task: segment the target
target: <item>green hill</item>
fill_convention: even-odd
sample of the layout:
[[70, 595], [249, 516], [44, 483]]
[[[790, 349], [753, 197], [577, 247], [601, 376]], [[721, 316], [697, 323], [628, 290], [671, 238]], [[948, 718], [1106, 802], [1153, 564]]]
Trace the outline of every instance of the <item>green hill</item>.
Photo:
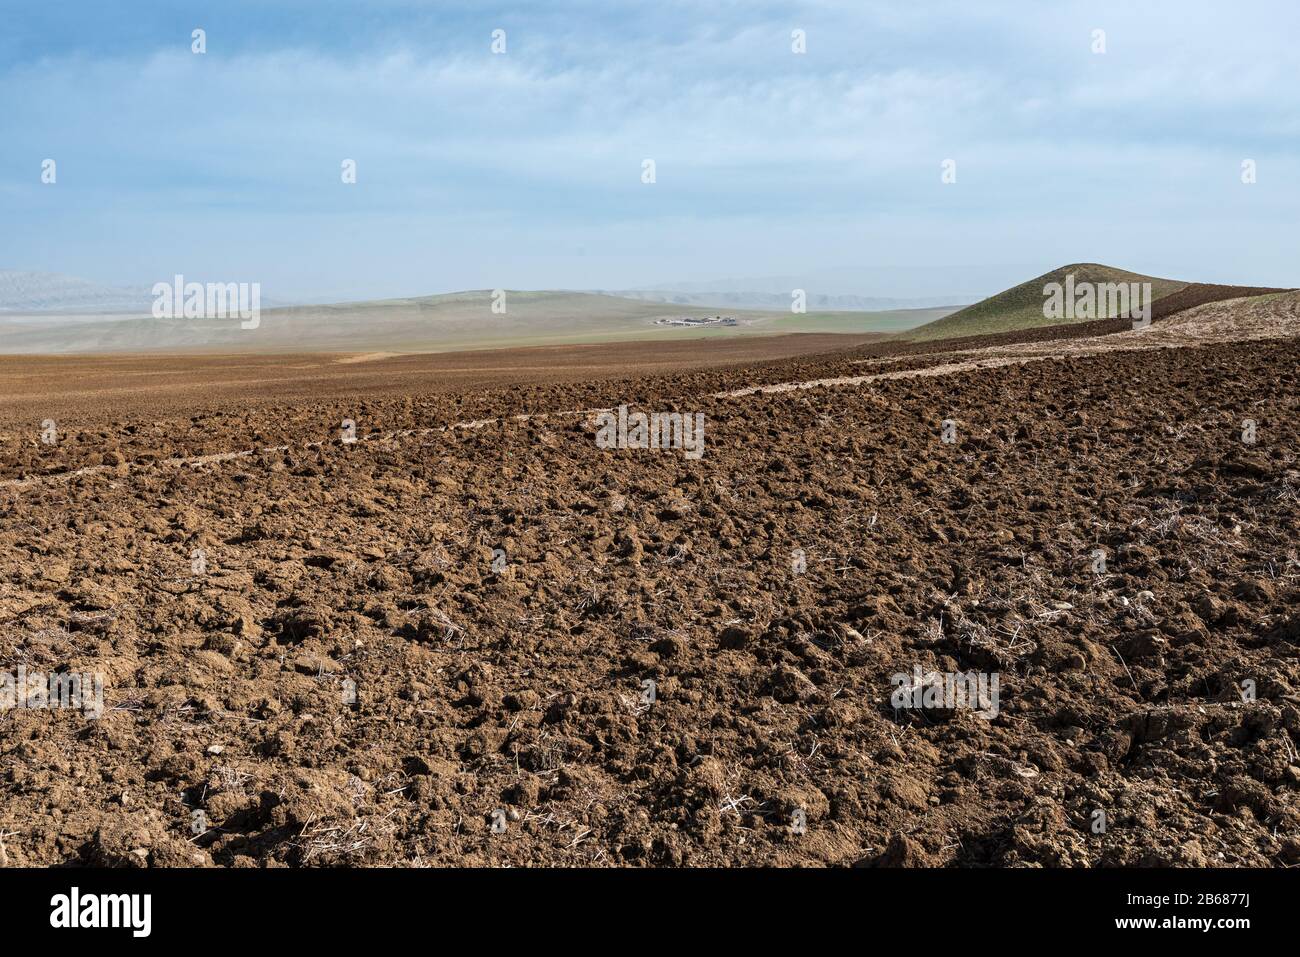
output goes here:
[[1044, 315], [1045, 287], [1051, 283], [1065, 284], [1068, 276], [1072, 274], [1076, 287], [1085, 282], [1099, 285], [1111, 283], [1151, 283], [1151, 297], [1156, 300], [1182, 290], [1188, 283], [1143, 275], [1095, 263], [1076, 263], [1059, 268], [905, 333], [900, 337], [915, 340], [927, 340], [986, 334], [1114, 317], [1114, 309], [1104, 314], [1072, 318], [1049, 318]]

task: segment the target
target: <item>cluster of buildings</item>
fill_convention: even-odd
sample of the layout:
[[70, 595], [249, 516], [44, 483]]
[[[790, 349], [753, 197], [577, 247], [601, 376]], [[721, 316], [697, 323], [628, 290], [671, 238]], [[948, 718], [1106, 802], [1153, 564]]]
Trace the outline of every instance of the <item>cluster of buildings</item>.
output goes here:
[[719, 316], [699, 317], [686, 316], [680, 317], [669, 317], [656, 320], [656, 324], [674, 326], [695, 327], [713, 325], [735, 326], [738, 324], [735, 316]]

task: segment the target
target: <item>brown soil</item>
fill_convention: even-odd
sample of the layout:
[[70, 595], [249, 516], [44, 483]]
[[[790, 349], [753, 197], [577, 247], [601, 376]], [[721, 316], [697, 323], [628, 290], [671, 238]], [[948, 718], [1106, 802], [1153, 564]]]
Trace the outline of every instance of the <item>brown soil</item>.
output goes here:
[[1272, 287], [1251, 287], [1196, 283], [1191, 283], [1178, 292], [1158, 300], [1153, 304], [1152, 311], [1153, 320], [1159, 320], [1202, 304], [1288, 292], [1292, 290]]
[[[1166, 338], [1065, 341], [1059, 355], [976, 342], [976, 355], [1018, 360], [993, 369], [953, 360], [953, 343], [874, 344], [815, 355], [726, 355], [715, 339], [674, 365], [657, 352], [535, 357], [402, 357], [343, 364], [306, 356], [295, 379], [277, 385], [243, 359], [154, 364], [162, 389], [137, 391], [153, 360], [129, 360], [131, 397], [115, 393], [110, 360], [3, 360], [0, 392], [25, 394], [0, 430], [0, 670], [103, 672], [107, 712], [96, 721], [68, 709], [0, 711], [0, 863], [175, 865], [1292, 865], [1300, 862], [1300, 555], [1296, 296], [1268, 303], [1203, 305]], [[706, 414], [706, 454], [596, 448], [589, 411], [620, 405]], [[1002, 691], [998, 715], [893, 709], [891, 675], [922, 671], [997, 673]], [[738, 388], [941, 367], [947, 372], [726, 398]], [[1237, 315], [1263, 338], [1236, 340], [1222, 330]], [[39, 420], [56, 418], [59, 443], [39, 442]], [[358, 442], [339, 441], [340, 419], [356, 420]], [[957, 444], [940, 442], [941, 421], [956, 422]], [[1255, 444], [1240, 441], [1246, 418], [1258, 423]], [[1091, 568], [1095, 548], [1109, 556], [1104, 575]]]
[[553, 382], [580, 382], [734, 363], [766, 361], [883, 341], [883, 334], [823, 334], [819, 333], [540, 347], [393, 356], [384, 353], [209, 356], [122, 355], [106, 356], [0, 356], [0, 426], [34, 427], [46, 418], [70, 417], [79, 422], [111, 422], [128, 418], [236, 407], [245, 408], [358, 395], [397, 396]]

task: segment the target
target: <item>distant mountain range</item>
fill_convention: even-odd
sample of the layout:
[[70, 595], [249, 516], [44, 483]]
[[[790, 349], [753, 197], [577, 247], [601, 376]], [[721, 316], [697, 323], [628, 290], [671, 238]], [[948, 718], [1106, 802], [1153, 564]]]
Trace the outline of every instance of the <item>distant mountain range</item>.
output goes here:
[[[1012, 331], [1113, 315], [1110, 310], [1073, 319], [1049, 316], [1043, 305], [1050, 284], [1068, 287], [1150, 284], [1150, 297], [1156, 304], [1188, 291], [1188, 305], [1277, 291], [1242, 287], [1211, 287], [1144, 275], [1096, 263], [1076, 263], [1051, 271], [959, 309], [951, 297], [886, 298], [807, 290], [806, 312], [791, 312], [790, 287], [781, 288], [779, 279], [752, 281], [770, 285], [758, 291], [691, 289], [622, 290], [612, 293], [561, 290], [511, 291], [478, 290], [411, 298], [276, 307], [264, 299], [258, 321], [246, 326], [240, 317], [153, 318], [151, 290], [109, 286], [58, 274], [0, 271], [0, 354], [176, 351], [271, 352], [415, 352], [531, 345], [793, 333], [897, 334], [916, 341]], [[727, 322], [691, 322], [723, 315]]]
[[153, 298], [148, 288], [112, 286], [66, 275], [41, 272], [0, 270], [0, 312], [19, 313], [65, 313], [76, 314], [149, 312]]
[[[145, 315], [151, 314], [153, 302], [152, 286], [126, 286], [110, 285], [63, 274], [32, 271], [0, 270], [0, 315], [93, 317], [98, 316]], [[262, 298], [263, 308], [292, 305], [293, 303]], [[167, 281], [173, 277], [159, 277]]]
[[[958, 297], [885, 298], [808, 288], [804, 312], [792, 312], [791, 290], [780, 277], [754, 281], [749, 292], [721, 280], [722, 289], [676, 288], [645, 289], [608, 293], [568, 291], [510, 291], [504, 312], [493, 307], [493, 290], [479, 290], [403, 299], [295, 305], [262, 298], [260, 320], [246, 327], [240, 318], [154, 318], [152, 286], [116, 286], [61, 274], [0, 269], [0, 354], [26, 353], [184, 351], [421, 351], [501, 345], [604, 341], [620, 339], [797, 332], [899, 332], [942, 317], [959, 305]], [[680, 321], [725, 314], [728, 322], [705, 326]]]
[[[805, 287], [793, 286], [781, 292], [712, 290], [692, 291], [673, 289], [594, 291], [602, 294], [646, 301], [685, 306], [770, 310], [781, 311], [791, 309], [793, 289]], [[895, 310], [961, 306], [971, 301], [973, 297], [956, 295], [907, 298], [876, 297], [846, 294], [824, 294], [816, 292], [814, 288], [805, 288], [806, 307], [809, 312], [842, 311], [851, 312]]]
[[[708, 283], [681, 283], [634, 290], [587, 290], [594, 294], [688, 307], [789, 312], [794, 288], [805, 289], [808, 312], [842, 311], [847, 312], [879, 311], [960, 306], [979, 297], [958, 295], [911, 297], [885, 297], [861, 295], [847, 290], [843, 280], [796, 280], [771, 277], [751, 280], [720, 280], [712, 289]], [[24, 315], [145, 315], [151, 311], [153, 300], [150, 286], [109, 285], [64, 274], [30, 271], [0, 270], [0, 313]], [[262, 299], [263, 308], [296, 305], [295, 301]]]
[[[146, 310], [131, 314], [0, 313], [0, 355], [26, 353], [88, 353], [164, 351], [279, 352], [422, 352], [455, 349], [711, 336], [817, 332], [858, 333], [899, 331], [942, 317], [949, 309], [872, 312], [818, 312], [813, 307], [805, 314], [792, 314], [789, 309], [767, 311], [676, 305], [629, 298], [565, 291], [508, 291], [497, 309], [494, 290], [477, 290], [431, 297], [265, 309], [254, 326], [246, 326], [240, 318], [155, 318]], [[697, 326], [676, 324], [685, 317], [704, 318], [724, 311], [734, 322]]]

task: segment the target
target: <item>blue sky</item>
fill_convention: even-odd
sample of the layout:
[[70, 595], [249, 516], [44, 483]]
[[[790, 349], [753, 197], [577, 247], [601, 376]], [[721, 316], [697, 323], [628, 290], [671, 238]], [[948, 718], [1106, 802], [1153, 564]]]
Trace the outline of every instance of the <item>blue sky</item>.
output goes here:
[[[1181, 279], [1300, 285], [1300, 85], [1294, 52], [1300, 9], [1292, 0], [969, 3], [566, 2], [505, 4], [327, 0], [22, 4], [4, 0], [0, 66], [0, 268], [62, 272], [107, 282], [149, 284], [178, 272], [201, 281], [260, 281], [268, 299], [414, 295], [468, 288], [631, 288], [667, 282], [797, 276], [828, 291], [890, 296], [986, 293], [1069, 261], [1094, 260]], [[342, 160], [357, 161], [358, 183], [340, 182]], [[207, 30], [207, 54], [191, 53], [193, 29]], [[57, 184], [41, 184], [41, 162], [57, 161]], [[1242, 160], [1257, 161], [1258, 182], [1241, 183]], [[941, 162], [956, 159], [957, 183], [941, 183]], [[492, 30], [506, 30], [507, 53], [491, 53]], [[645, 158], [656, 161], [657, 183], [640, 182]], [[807, 53], [791, 52], [794, 29], [806, 31]], [[1092, 53], [1094, 29], [1105, 30], [1106, 53]]]

